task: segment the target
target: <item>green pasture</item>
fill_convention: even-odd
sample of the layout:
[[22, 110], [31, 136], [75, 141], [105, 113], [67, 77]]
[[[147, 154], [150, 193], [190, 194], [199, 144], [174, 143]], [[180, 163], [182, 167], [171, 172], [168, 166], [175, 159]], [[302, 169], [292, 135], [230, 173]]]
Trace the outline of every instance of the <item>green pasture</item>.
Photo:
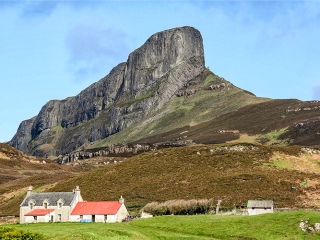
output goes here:
[[304, 232], [299, 228], [300, 221], [309, 219], [310, 225], [320, 221], [320, 213], [315, 211], [296, 211], [280, 213], [266, 214], [255, 216], [215, 215], [208, 214], [206, 215], [181, 216], [164, 216], [145, 219], [137, 219], [130, 222], [122, 223], [58, 223], [19, 224], [8, 226], [21, 230], [34, 232], [42, 234], [49, 239], [63, 240], [86, 239], [98, 240], [105, 239], [134, 239], [138, 240], [149, 239], [212, 239], [239, 240], [251, 240], [255, 239], [276, 240], [286, 239], [290, 240], [299, 239], [320, 239], [320, 233]]

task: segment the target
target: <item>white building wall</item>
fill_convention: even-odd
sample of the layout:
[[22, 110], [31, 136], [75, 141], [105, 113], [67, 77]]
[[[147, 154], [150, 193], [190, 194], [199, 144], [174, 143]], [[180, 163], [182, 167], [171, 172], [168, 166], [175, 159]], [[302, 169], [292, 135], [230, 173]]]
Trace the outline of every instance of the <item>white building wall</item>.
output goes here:
[[117, 222], [117, 215], [107, 215], [107, 219], [106, 222], [109, 223], [113, 223]]
[[92, 221], [92, 215], [82, 215], [82, 219], [80, 216], [81, 215], [70, 215], [69, 221], [74, 222], [79, 222], [81, 220], [87, 220]]
[[95, 222], [105, 222], [105, 215], [95, 215]]
[[[86, 220], [92, 221], [92, 215], [83, 215], [83, 218], [81, 219]], [[80, 216], [79, 217], [80, 219]]]
[[[105, 215], [95, 215], [95, 222], [101, 222], [114, 223], [118, 221], [119, 221], [119, 217], [118, 219], [117, 215], [107, 215], [107, 219], [105, 222]], [[80, 215], [70, 215], [70, 221], [75, 222], [79, 222], [81, 219], [80, 220]], [[82, 215], [82, 221], [83, 220], [87, 220], [92, 221], [92, 215]], [[122, 220], [122, 219], [120, 220], [121, 222]]]
[[71, 210], [70, 206], [62, 206], [60, 209], [57, 207], [54, 213], [55, 213], [54, 216], [54, 220], [52, 221], [56, 222], [60, 222], [59, 220], [59, 216], [58, 216], [60, 213], [61, 217], [61, 222], [65, 222], [69, 221], [69, 216], [71, 212]]
[[69, 221], [73, 222], [77, 222], [80, 221], [80, 215], [70, 215], [69, 220]]
[[21, 224], [21, 219], [23, 219], [23, 223], [33, 223], [34, 221], [34, 217], [32, 216], [24, 216], [21, 218], [20, 216], [20, 222]]
[[46, 223], [50, 221], [51, 220], [51, 216], [54, 214], [49, 213], [51, 214], [48, 214], [44, 216], [37, 216], [37, 220], [34, 219], [34, 216], [24, 216], [24, 223], [35, 223], [46, 222]]
[[271, 208], [267, 209], [261, 208], [248, 208], [248, 215], [256, 215], [268, 213], [273, 213], [273, 209]]
[[119, 210], [116, 215], [117, 215], [117, 217], [116, 221], [118, 222], [122, 222], [122, 221], [128, 214], [128, 212], [124, 204], [122, 204]]
[[[24, 215], [29, 212], [31, 211], [29, 207], [20, 207], [20, 224], [24, 224], [26, 221], [26, 217]], [[29, 219], [28, 217], [27, 219]], [[33, 217], [32, 218], [33, 220]]]

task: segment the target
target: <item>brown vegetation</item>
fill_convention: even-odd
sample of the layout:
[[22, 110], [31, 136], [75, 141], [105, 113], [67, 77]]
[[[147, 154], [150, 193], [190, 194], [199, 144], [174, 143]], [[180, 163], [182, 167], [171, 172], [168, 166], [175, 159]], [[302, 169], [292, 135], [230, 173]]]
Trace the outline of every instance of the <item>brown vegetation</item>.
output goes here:
[[25, 155], [19, 151], [6, 144], [0, 143], [0, 215], [17, 215], [19, 212], [19, 206], [25, 195], [28, 186], [33, 185], [35, 189], [44, 190], [48, 187], [50, 187], [57, 182], [81, 174], [80, 170], [76, 168], [71, 168], [68, 166], [59, 165], [52, 160], [48, 159]]
[[[319, 113], [320, 105], [318, 101], [314, 101], [304, 102], [292, 99], [286, 100], [274, 100], [270, 99], [267, 101], [248, 105], [235, 110], [230, 109], [229, 113], [221, 115], [203, 123], [191, 125], [176, 129], [163, 133], [138, 140], [136, 143], [156, 143], [168, 141], [175, 142], [183, 137], [183, 141], [192, 140], [197, 143], [212, 144], [224, 143], [233, 140], [237, 140], [244, 134], [253, 137], [249, 140], [256, 143], [278, 145], [300, 145], [309, 146], [319, 144], [320, 136]], [[270, 132], [284, 130], [284, 132], [279, 132], [278, 136], [274, 136], [277, 141], [273, 141], [270, 137]]]
[[[152, 202], [165, 202], [171, 200], [170, 211], [179, 212], [186, 211], [174, 204], [176, 199], [184, 199], [184, 201], [194, 201], [194, 199], [210, 199], [213, 203], [222, 200], [222, 207], [244, 207], [249, 199], [267, 199], [274, 200], [276, 207], [319, 208], [320, 204], [319, 158], [320, 154], [318, 149], [311, 153], [304, 151], [298, 146], [285, 147], [267, 146], [246, 143], [242, 144], [200, 145], [185, 147], [161, 149], [144, 153], [125, 160], [120, 163], [107, 165], [101, 164], [103, 157], [75, 162], [71, 165], [59, 165], [46, 159], [47, 163], [37, 162], [28, 162], [29, 157], [35, 161], [40, 159], [23, 155], [19, 152], [11, 148], [2, 151], [0, 162], [2, 168], [1, 173], [0, 195], [1, 199], [0, 211], [1, 215], [17, 215], [19, 211], [19, 205], [24, 197], [28, 186], [33, 185], [36, 191], [71, 191], [76, 185], [80, 186], [83, 198], [88, 201], [93, 200], [117, 200], [122, 194], [125, 199], [129, 210], [136, 213], [145, 205]], [[8, 171], [6, 176], [3, 171]], [[8, 175], [11, 170], [13, 175]]]
[[248, 199], [268, 199], [275, 200], [275, 207], [318, 207], [319, 203], [315, 204], [309, 202], [307, 193], [320, 188], [319, 183], [312, 187], [300, 185], [307, 179], [314, 180], [319, 178], [319, 172], [305, 172], [294, 169], [278, 168], [273, 163], [272, 155], [279, 152], [291, 158], [295, 159], [303, 154], [298, 146], [286, 147], [272, 147], [248, 144], [228, 144], [224, 145], [209, 145], [162, 149], [141, 154], [116, 165], [111, 165], [72, 179], [60, 182], [51, 191], [64, 191], [69, 190], [71, 186], [80, 185], [85, 200], [98, 200], [117, 199], [120, 195], [124, 196], [130, 209], [139, 208], [148, 203], [156, 201], [160, 202], [177, 199], [213, 199], [213, 201], [222, 200], [223, 206], [245, 206]]

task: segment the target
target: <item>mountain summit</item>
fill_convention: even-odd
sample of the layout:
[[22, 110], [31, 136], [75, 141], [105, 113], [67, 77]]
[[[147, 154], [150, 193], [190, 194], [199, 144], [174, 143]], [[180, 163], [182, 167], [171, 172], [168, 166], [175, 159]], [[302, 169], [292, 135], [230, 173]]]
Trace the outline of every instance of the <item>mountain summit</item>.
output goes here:
[[170, 100], [176, 96], [177, 92], [189, 82], [205, 70], [204, 50], [202, 37], [199, 31], [191, 27], [180, 27], [157, 33], [151, 36], [144, 44], [129, 55], [127, 62], [121, 63], [112, 69], [110, 73], [75, 96], [62, 100], [52, 100], [44, 105], [38, 115], [21, 123], [15, 135], [8, 144], [26, 153], [40, 156], [57, 155], [68, 153], [78, 148], [87, 142], [91, 142], [105, 138], [126, 128], [139, 121], [144, 117], [160, 109]]

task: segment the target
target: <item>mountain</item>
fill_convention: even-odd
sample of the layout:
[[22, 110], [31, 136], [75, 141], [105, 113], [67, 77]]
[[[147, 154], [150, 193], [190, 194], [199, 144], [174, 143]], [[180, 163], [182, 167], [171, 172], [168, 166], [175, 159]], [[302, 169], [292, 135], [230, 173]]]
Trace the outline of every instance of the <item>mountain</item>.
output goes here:
[[57, 155], [68, 153], [88, 142], [92, 142], [109, 136], [139, 121], [144, 117], [161, 108], [171, 99], [175, 96], [176, 92], [204, 70], [204, 56], [202, 36], [198, 30], [190, 27], [182, 27], [157, 33], [151, 36], [144, 44], [129, 55], [127, 62], [118, 64], [108, 75], [84, 90], [76, 96], [65, 99], [61, 101], [57, 100], [50, 101], [44, 105], [38, 115], [21, 123], [16, 134], [8, 144], [26, 153], [40, 156]]
[[264, 98], [260, 98], [249, 92], [235, 86], [230, 82], [215, 74], [205, 67], [204, 51], [202, 37], [199, 31], [191, 27], [180, 27], [157, 33], [151, 36], [142, 46], [131, 53], [126, 63], [121, 63], [111, 70], [109, 74], [84, 90], [76, 96], [61, 100], [52, 100], [44, 105], [38, 115], [21, 123], [16, 134], [8, 144], [28, 154], [45, 157], [64, 155], [81, 150], [93, 151], [111, 145], [127, 144], [131, 145], [152, 144], [158, 146], [180, 146], [201, 143], [221, 143], [232, 141], [254, 142], [262, 144], [283, 145], [299, 144], [304, 145], [317, 145], [320, 139], [319, 114], [320, 105], [317, 101], [307, 102], [291, 99], [285, 100]]

